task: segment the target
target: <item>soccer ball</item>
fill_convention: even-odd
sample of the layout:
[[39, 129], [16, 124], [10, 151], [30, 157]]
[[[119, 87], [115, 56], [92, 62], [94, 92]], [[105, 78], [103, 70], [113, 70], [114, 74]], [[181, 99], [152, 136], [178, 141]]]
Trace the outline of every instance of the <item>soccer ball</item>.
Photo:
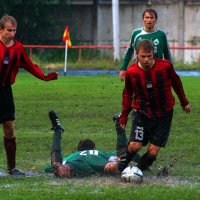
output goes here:
[[141, 170], [137, 167], [133, 166], [128, 166], [128, 167], [124, 169], [121, 175], [121, 179], [125, 182], [138, 183], [142, 183], [143, 181], [143, 174]]

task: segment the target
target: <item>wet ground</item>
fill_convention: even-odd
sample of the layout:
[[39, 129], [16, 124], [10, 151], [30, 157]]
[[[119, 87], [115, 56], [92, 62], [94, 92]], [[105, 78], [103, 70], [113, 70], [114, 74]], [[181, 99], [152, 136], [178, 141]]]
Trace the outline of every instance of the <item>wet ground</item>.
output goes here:
[[[119, 72], [118, 70], [94, 70], [90, 69], [90, 70], [85, 69], [83, 70], [67, 70], [67, 72], [65, 73], [61, 70], [60, 69], [60, 74], [67, 75], [84, 75], [88, 76], [97, 75], [113, 75], [118, 76]], [[177, 74], [180, 76], [200, 76], [200, 71], [177, 71]]]

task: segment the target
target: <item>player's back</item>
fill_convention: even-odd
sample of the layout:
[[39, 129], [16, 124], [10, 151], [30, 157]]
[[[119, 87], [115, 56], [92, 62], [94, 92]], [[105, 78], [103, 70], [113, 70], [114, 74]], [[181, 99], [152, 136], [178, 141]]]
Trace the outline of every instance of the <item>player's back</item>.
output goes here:
[[66, 163], [70, 164], [73, 168], [74, 171], [76, 175], [81, 176], [87, 176], [93, 174], [103, 174], [105, 165], [107, 164], [110, 157], [111, 156], [115, 154], [96, 150], [86, 150], [84, 151], [80, 151], [73, 154], [63, 159], [63, 164]]

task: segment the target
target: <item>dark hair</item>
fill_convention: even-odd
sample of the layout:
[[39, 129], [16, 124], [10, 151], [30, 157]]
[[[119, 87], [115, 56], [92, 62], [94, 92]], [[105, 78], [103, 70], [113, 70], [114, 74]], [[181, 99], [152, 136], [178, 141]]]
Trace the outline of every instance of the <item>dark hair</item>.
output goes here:
[[151, 15], [154, 14], [157, 21], [157, 16], [158, 18], [157, 13], [154, 9], [146, 9], [143, 13], [143, 19], [146, 12], [147, 12], [151, 14]]
[[13, 26], [17, 27], [17, 21], [16, 20], [13, 16], [5, 15], [0, 19], [0, 29], [4, 29], [5, 28], [5, 24], [8, 22], [10, 22]]
[[79, 151], [90, 150], [94, 150], [95, 148], [95, 144], [92, 140], [88, 139], [84, 139], [86, 140], [80, 140], [78, 144], [77, 150]]
[[152, 51], [153, 52], [154, 51], [154, 47], [152, 42], [150, 40], [146, 39], [139, 41], [136, 46], [136, 52], [137, 52], [141, 49], [145, 50], [143, 51], [148, 51], [148, 52]]

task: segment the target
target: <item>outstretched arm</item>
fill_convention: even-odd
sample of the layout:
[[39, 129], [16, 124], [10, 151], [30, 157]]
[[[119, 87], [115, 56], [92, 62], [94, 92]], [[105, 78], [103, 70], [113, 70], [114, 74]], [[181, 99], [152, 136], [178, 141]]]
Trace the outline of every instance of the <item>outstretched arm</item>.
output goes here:
[[32, 63], [32, 62], [26, 53], [24, 49], [22, 49], [22, 52], [20, 60], [20, 66], [33, 75], [38, 78], [42, 80], [47, 81], [54, 80], [58, 78], [58, 73], [56, 72], [50, 72], [49, 74], [45, 75], [44, 74], [42, 70], [36, 65]]

